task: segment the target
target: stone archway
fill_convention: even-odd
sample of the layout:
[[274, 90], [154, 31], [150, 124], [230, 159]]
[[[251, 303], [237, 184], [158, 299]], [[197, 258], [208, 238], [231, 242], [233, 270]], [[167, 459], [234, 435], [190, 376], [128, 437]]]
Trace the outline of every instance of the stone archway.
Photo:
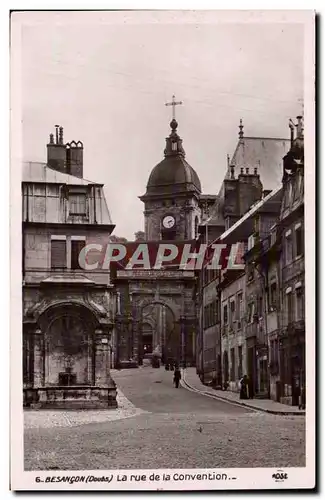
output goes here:
[[31, 406], [35, 405], [40, 408], [83, 408], [81, 409], [116, 407], [116, 386], [109, 373], [110, 363], [110, 349], [109, 345], [110, 335], [108, 323], [101, 321], [90, 307], [79, 302], [71, 302], [62, 301], [50, 305], [37, 315], [37, 322], [23, 324], [32, 353], [30, 365], [31, 373], [28, 383], [24, 389], [24, 406]]
[[95, 332], [101, 327], [95, 315], [86, 307], [82, 305], [70, 304], [58, 304], [45, 310], [39, 318], [38, 322], [42, 331], [44, 340], [43, 351], [43, 372], [44, 385], [49, 386], [95, 385], [95, 365], [96, 343]]
[[144, 355], [147, 353], [144, 348], [146, 339], [147, 332], [146, 325], [150, 325], [152, 333], [152, 351], [159, 350], [162, 357], [162, 363], [169, 358], [179, 360], [181, 355], [180, 351], [181, 347], [180, 336], [180, 323], [177, 314], [176, 309], [169, 304], [162, 300], [154, 300], [147, 300], [140, 305], [138, 321], [139, 326], [138, 333], [138, 350], [139, 362], [141, 363]]

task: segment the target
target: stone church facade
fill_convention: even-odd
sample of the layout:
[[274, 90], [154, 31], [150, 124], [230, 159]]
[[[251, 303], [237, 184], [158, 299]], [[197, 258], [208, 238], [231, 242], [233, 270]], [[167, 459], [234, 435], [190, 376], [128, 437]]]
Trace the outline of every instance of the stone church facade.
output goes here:
[[[193, 292], [195, 280], [194, 271], [185, 271], [172, 267], [159, 270], [135, 270], [131, 271], [123, 270], [117, 271], [114, 281], [119, 299], [114, 342], [114, 366], [127, 366], [131, 361], [135, 367], [142, 363], [144, 356], [155, 351], [160, 352], [163, 362], [169, 359], [180, 363], [195, 364], [196, 335], [197, 327], [197, 314]], [[171, 130], [170, 135], [166, 139], [166, 146], [164, 152], [164, 159], [154, 167], [149, 177], [145, 194], [139, 197], [144, 204], [145, 241], [149, 243], [163, 241], [173, 243], [193, 242], [197, 236], [202, 214], [201, 185], [198, 175], [186, 160], [182, 141], [177, 131], [178, 123], [173, 119], [170, 124]]]
[[23, 210], [22, 226], [23, 234], [23, 388], [25, 406], [63, 408], [85, 408], [116, 407], [116, 390], [114, 381], [110, 378], [111, 353], [110, 346], [113, 324], [115, 302], [107, 270], [84, 271], [79, 260], [80, 252], [85, 245], [100, 238], [104, 241], [114, 229], [103, 192], [103, 186], [83, 179], [83, 145], [80, 141], [64, 144], [63, 139], [63, 129], [57, 127], [55, 142], [52, 133], [47, 148], [48, 156], [46, 164], [24, 163], [22, 184]]

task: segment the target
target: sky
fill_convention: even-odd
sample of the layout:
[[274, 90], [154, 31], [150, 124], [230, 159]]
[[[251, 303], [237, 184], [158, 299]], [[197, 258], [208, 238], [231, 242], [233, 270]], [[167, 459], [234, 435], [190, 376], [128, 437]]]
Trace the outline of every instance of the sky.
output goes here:
[[256, 22], [256, 18], [226, 18], [218, 12], [157, 12], [109, 12], [85, 13], [62, 12], [30, 13], [23, 19], [21, 35], [21, 76], [23, 159], [27, 161], [46, 161], [46, 145], [55, 124], [64, 126], [64, 141], [81, 140], [84, 144], [84, 178], [103, 184], [116, 235], [134, 239], [134, 232], [144, 229], [143, 204], [138, 197], [143, 194], [152, 168], [163, 159], [165, 139], [170, 133], [171, 108], [164, 105], [174, 96], [184, 104], [176, 108], [176, 116], [187, 160], [199, 175], [204, 193], [214, 194], [218, 192], [227, 167], [227, 154], [233, 155], [238, 139], [238, 124], [242, 117], [245, 136], [289, 138], [288, 119], [301, 114], [302, 106], [304, 70], [303, 63], [303, 25], [296, 22]]

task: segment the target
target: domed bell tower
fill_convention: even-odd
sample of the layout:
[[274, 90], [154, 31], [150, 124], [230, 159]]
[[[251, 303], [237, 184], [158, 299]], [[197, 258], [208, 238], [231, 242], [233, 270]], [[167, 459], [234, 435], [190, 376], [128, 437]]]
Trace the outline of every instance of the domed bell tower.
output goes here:
[[[198, 175], [185, 159], [185, 153], [181, 139], [177, 132], [178, 125], [173, 111], [173, 118], [170, 124], [171, 130], [170, 135], [166, 139], [166, 146], [164, 152], [164, 159], [154, 167], [149, 177], [145, 194], [139, 197], [145, 206], [144, 214], [145, 218], [145, 232], [146, 240], [163, 240], [167, 241], [176, 240], [181, 241], [195, 239], [201, 215], [199, 207], [199, 198], [201, 191], [201, 185]], [[173, 95], [173, 101], [167, 105], [173, 105], [173, 110], [176, 103]]]

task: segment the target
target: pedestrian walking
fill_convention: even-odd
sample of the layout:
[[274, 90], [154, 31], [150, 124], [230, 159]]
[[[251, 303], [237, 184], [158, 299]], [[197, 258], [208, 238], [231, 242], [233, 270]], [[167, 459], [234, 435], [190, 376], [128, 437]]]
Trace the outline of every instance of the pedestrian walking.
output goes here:
[[240, 385], [240, 399], [248, 399], [248, 379], [247, 375], [244, 375], [240, 381], [239, 383]]
[[175, 368], [173, 382], [174, 380], [175, 387], [177, 388], [179, 387], [179, 383], [181, 379], [181, 373], [179, 367], [176, 366]]

